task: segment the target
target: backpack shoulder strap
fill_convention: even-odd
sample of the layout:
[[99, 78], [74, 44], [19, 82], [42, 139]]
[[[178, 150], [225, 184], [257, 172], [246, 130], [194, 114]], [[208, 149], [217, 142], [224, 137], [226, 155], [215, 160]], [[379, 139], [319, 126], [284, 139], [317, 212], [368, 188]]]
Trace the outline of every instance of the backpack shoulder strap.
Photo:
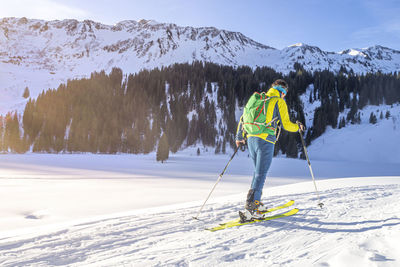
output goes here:
[[[270, 125], [274, 122], [278, 120], [278, 117], [277, 117], [273, 118], [270, 120], [272, 121], [266, 122], [266, 125]], [[277, 102], [278, 104], [279, 99], [281, 98], [277, 96], [270, 96], [269, 95], [268, 100], [274, 99], [272, 98], [277, 98], [278, 100], [277, 100], [275, 104], [276, 105]], [[275, 108], [275, 106], [273, 107]], [[273, 117], [273, 115], [271, 116]]]

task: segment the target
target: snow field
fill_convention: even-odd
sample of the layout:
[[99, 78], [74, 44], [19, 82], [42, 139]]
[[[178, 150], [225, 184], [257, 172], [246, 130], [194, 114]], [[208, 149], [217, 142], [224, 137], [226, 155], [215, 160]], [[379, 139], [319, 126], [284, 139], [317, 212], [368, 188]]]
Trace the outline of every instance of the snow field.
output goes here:
[[[280, 205], [291, 199], [296, 201], [294, 206], [300, 209], [299, 213], [291, 217], [212, 232], [203, 229], [237, 218], [237, 213], [243, 206], [251, 178], [251, 164], [246, 154], [241, 152], [235, 157], [223, 178], [200, 215], [201, 221], [193, 220], [230, 155], [214, 155], [202, 150], [201, 156], [195, 156], [197, 148], [174, 154], [166, 164], [155, 163], [155, 155], [94, 155], [90, 154], [66, 155], [33, 154], [17, 155], [0, 155], [0, 266], [244, 266], [377, 266], [399, 266], [400, 254], [396, 245], [400, 234], [400, 181], [398, 164], [385, 163], [324, 161], [311, 158], [324, 209], [317, 207], [318, 202], [306, 163], [302, 160], [275, 158], [264, 188], [263, 201], [268, 206]], [[382, 176], [378, 173], [394, 176]]]
[[[21, 237], [2, 240], [0, 246], [0, 263], [4, 266], [53, 266], [57, 265], [80, 266], [250, 266], [258, 265], [271, 266], [398, 266], [400, 259], [399, 248], [396, 246], [400, 231], [400, 207], [398, 200], [400, 193], [400, 178], [380, 178], [369, 180], [370, 185], [365, 185], [363, 178], [326, 180], [323, 184], [323, 190], [321, 194], [325, 206], [322, 210], [316, 206], [317, 201], [314, 193], [293, 193], [283, 185], [279, 189], [288, 193], [264, 198], [268, 204], [277, 205], [285, 202], [290, 199], [295, 199], [300, 212], [295, 216], [213, 232], [205, 231], [204, 228], [215, 225], [219, 222], [235, 219], [237, 212], [243, 204], [242, 196], [231, 196], [227, 199], [206, 206], [201, 216], [202, 221], [195, 221], [191, 217], [200, 207], [179, 208], [158, 212], [144, 212], [140, 214], [102, 220], [75, 225], [58, 231], [26, 238]], [[311, 185], [310, 182], [297, 184], [297, 189], [306, 191]]]
[[[47, 154], [0, 155], [0, 204], [0, 237], [9, 236], [15, 233], [38, 231], [38, 226], [48, 229], [49, 225], [54, 225], [91, 220], [100, 217], [136, 212], [143, 209], [149, 209], [184, 203], [201, 205], [210, 191], [231, 155], [215, 155], [211, 152], [202, 151], [200, 156], [196, 156], [197, 147], [173, 155], [165, 164], [156, 163], [154, 153], [147, 155], [110, 155], [70, 154], [51, 155]], [[343, 177], [396, 176], [400, 171], [399, 164], [382, 163], [376, 164], [366, 163], [312, 160], [312, 165], [318, 184], [321, 180]], [[244, 198], [249, 188], [252, 176], [252, 164], [246, 152], [239, 152], [230, 165], [226, 173], [214, 191], [208, 203], [213, 203], [215, 198], [238, 194]], [[276, 186], [292, 184], [311, 180], [306, 161], [283, 158], [274, 158], [266, 183], [265, 188], [273, 187], [278, 190]], [[308, 190], [313, 190], [312, 185]]]

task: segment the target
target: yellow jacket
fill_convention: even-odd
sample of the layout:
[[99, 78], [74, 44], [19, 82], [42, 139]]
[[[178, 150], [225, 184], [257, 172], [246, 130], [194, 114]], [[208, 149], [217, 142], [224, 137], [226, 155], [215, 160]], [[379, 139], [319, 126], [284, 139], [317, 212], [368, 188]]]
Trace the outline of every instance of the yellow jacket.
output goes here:
[[[278, 119], [271, 123], [271, 126], [276, 129], [278, 122], [280, 121], [283, 128], [287, 131], [292, 132], [296, 132], [299, 130], [299, 126], [297, 124], [290, 121], [287, 104], [286, 104], [285, 100], [280, 97], [279, 91], [273, 88], [270, 88], [267, 93], [267, 97], [272, 97], [269, 102], [266, 113], [266, 121], [267, 123], [271, 121], [275, 118]], [[252, 135], [248, 134], [247, 137], [255, 136], [263, 139], [268, 142], [275, 143], [276, 141], [276, 130], [274, 135], [265, 133], [263, 133], [256, 135]], [[242, 140], [244, 135], [241, 123], [241, 119], [240, 119], [237, 130], [236, 139], [238, 140]]]

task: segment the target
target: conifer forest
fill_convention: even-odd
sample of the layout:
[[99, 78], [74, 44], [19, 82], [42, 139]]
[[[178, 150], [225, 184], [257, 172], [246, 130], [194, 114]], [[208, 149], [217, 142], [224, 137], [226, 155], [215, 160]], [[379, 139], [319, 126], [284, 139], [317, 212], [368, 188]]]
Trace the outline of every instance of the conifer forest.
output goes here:
[[[145, 70], [135, 74], [127, 74], [115, 67], [110, 73], [96, 72], [86, 79], [71, 80], [55, 89], [44, 90], [36, 99], [29, 99], [22, 115], [12, 112], [0, 117], [0, 150], [4, 152], [24, 153], [28, 151], [52, 153], [77, 153], [81, 152], [102, 153], [148, 153], [156, 150], [162, 135], [172, 153], [189, 146], [206, 147], [218, 153], [225, 153], [228, 147], [233, 147], [240, 110], [255, 91], [267, 91], [273, 81], [279, 78], [285, 79], [289, 85], [289, 92], [286, 99], [292, 121], [305, 121], [304, 106], [319, 100], [321, 104], [314, 112], [312, 125], [307, 125], [305, 136], [307, 144], [324, 133], [327, 127], [341, 128], [347, 125], [360, 123], [359, 114], [361, 109], [367, 105], [393, 104], [400, 102], [400, 75], [396, 73], [386, 74], [378, 73], [356, 74], [351, 70], [342, 69], [337, 73], [326, 70], [311, 73], [303, 69], [301, 65], [295, 64], [293, 72], [283, 75], [267, 67], [252, 68], [244, 66], [240, 67], [223, 66], [211, 63], [195, 62], [189, 64], [177, 64], [159, 69]], [[301, 142], [298, 134], [283, 131], [275, 147], [275, 152], [294, 158], [301, 156]], [[308, 91], [306, 104], [301, 102], [300, 96]], [[370, 114], [379, 118], [380, 114]]]

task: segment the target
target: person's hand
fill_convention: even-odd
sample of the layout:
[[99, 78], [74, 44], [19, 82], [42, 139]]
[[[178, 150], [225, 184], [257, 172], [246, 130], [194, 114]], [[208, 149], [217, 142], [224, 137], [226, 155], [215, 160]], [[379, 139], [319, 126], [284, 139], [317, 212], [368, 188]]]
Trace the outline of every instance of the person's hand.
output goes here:
[[305, 127], [301, 122], [297, 121], [296, 123], [297, 123], [299, 127], [299, 131], [304, 132], [306, 128]]
[[241, 140], [236, 140], [236, 146], [239, 147], [241, 145], [245, 145], [245, 139]]

